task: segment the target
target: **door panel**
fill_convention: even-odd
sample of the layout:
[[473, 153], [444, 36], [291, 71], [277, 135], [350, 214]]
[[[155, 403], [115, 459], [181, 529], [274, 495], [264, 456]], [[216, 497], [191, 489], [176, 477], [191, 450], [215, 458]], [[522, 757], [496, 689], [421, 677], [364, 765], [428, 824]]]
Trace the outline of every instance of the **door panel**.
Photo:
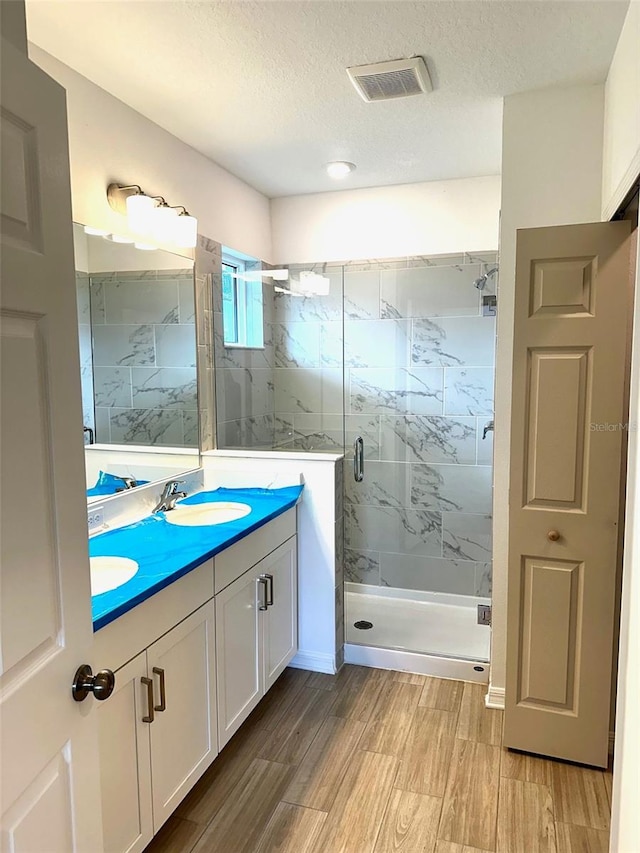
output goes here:
[[100, 769], [105, 853], [141, 853], [153, 836], [149, 724], [141, 720], [147, 713], [147, 695], [141, 680], [147, 673], [146, 654], [145, 651], [116, 672], [116, 688], [109, 700], [98, 707], [100, 750]]
[[42, 823], [46, 823], [47, 850], [65, 851], [73, 849], [73, 819], [71, 811], [71, 788], [69, 776], [68, 755], [66, 750], [59, 754], [34, 778], [29, 786], [16, 803], [3, 815], [3, 850], [37, 851], [44, 850], [43, 845]]
[[[523, 641], [521, 645], [519, 702], [528, 706], [555, 707], [576, 712], [574, 675], [580, 666], [576, 627], [581, 611], [581, 576], [582, 564], [529, 558], [523, 560], [522, 605], [522, 625]], [[537, 630], [541, 624], [547, 625], [547, 630]]]
[[[217, 742], [214, 640], [214, 606], [212, 601], [200, 608], [150, 647], [147, 651], [148, 677], [153, 679], [156, 709], [154, 722], [150, 724], [153, 789], [153, 820], [156, 833], [218, 753]], [[165, 709], [161, 710], [163, 694], [162, 680], [164, 680]]]
[[[550, 508], [554, 506], [570, 509], [582, 508], [584, 457], [588, 427], [586, 415], [589, 360], [589, 351], [566, 349], [532, 349], [529, 354], [530, 359], [526, 405], [528, 434], [526, 439], [527, 455], [524, 474], [525, 490], [525, 505]], [[559, 422], [567, 426], [561, 430], [557, 429]]]
[[625, 371], [630, 300], [630, 225], [626, 222], [520, 230], [517, 242], [510, 504], [507, 685], [504, 742], [509, 747], [599, 766], [607, 764], [611, 671], [618, 536], [622, 433], [625, 420]]
[[47, 853], [102, 850], [97, 725], [92, 696], [81, 705], [72, 702], [69, 688], [78, 665], [92, 662], [93, 645], [81, 417], [80, 381], [65, 96], [64, 90], [3, 38], [1, 83], [2, 179], [0, 222], [2, 292], [0, 306], [1, 360], [1, 502], [0, 691], [3, 842], [15, 852], [47, 849]]
[[264, 693], [262, 666], [259, 656], [257, 594], [258, 571], [251, 569], [215, 596], [216, 622], [216, 664], [219, 714], [218, 720], [219, 748], [224, 746], [257, 704]]
[[264, 688], [265, 692], [270, 689], [291, 659], [295, 656], [297, 649], [297, 561], [296, 546], [297, 538], [293, 537], [260, 563], [257, 568], [261, 574], [272, 574], [272, 598], [273, 602], [263, 614]]

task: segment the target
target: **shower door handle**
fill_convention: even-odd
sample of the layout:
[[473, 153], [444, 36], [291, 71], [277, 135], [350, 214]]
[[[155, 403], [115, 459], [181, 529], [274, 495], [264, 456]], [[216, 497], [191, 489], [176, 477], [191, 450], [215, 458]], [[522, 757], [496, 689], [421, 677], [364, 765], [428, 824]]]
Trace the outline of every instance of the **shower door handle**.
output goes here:
[[356, 482], [362, 482], [364, 478], [364, 443], [362, 437], [358, 436], [355, 440], [354, 445], [354, 478]]

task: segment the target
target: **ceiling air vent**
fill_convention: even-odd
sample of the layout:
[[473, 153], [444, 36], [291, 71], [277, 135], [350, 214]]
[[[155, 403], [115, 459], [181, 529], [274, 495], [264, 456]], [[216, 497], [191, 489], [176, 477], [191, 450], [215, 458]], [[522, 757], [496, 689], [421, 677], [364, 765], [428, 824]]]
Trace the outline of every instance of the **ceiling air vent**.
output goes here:
[[431, 92], [433, 88], [426, 64], [421, 57], [409, 58], [347, 68], [347, 72], [354, 86], [362, 98], [368, 102], [378, 101], [399, 98]]

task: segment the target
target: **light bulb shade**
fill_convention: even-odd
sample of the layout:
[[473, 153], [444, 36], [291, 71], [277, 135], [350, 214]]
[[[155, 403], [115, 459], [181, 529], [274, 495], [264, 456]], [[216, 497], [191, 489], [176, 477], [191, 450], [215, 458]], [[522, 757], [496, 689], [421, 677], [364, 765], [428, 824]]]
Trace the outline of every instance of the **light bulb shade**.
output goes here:
[[153, 218], [155, 206], [155, 200], [143, 194], [139, 193], [127, 197], [126, 202], [128, 227], [134, 235], [151, 235], [153, 227]]
[[173, 241], [178, 247], [187, 248], [192, 248], [196, 246], [197, 242], [197, 219], [185, 213], [178, 216], [173, 227], [173, 233], [174, 237]]
[[103, 237], [108, 235], [109, 231], [102, 229], [90, 226], [84, 226], [84, 231], [87, 235], [94, 236], [101, 236]]
[[176, 229], [176, 222], [178, 218], [178, 214], [176, 210], [165, 204], [161, 204], [154, 208], [152, 215], [152, 235], [155, 240], [160, 243], [173, 242], [175, 237]]

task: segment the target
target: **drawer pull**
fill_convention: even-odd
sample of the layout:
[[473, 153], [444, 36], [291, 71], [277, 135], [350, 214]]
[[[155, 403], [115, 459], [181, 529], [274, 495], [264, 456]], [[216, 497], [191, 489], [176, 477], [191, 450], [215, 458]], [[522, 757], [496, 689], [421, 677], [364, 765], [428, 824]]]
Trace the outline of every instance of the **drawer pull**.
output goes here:
[[147, 693], [148, 715], [142, 717], [142, 721], [146, 723], [153, 723], [155, 718], [154, 713], [153, 680], [142, 676], [141, 683], [147, 687]]
[[267, 606], [272, 606], [274, 602], [274, 594], [273, 575], [266, 572], [263, 576], [267, 582], [267, 587], [266, 602]]
[[261, 591], [261, 594], [259, 594], [259, 611], [267, 611], [267, 578], [261, 575], [258, 579], [259, 591]]
[[158, 712], [164, 712], [166, 709], [165, 678], [165, 669], [158, 667], [153, 667], [153, 673], [159, 676], [160, 686], [160, 704], [154, 706], [154, 710]]

